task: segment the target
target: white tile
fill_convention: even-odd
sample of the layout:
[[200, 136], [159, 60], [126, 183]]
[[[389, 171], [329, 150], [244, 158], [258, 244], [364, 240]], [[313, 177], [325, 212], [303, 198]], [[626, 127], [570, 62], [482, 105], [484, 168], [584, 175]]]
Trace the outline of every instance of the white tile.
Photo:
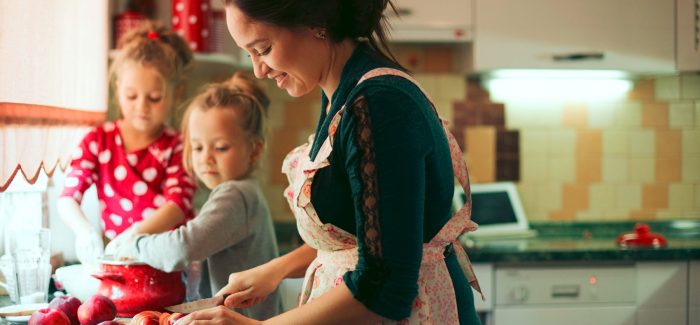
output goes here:
[[589, 185], [589, 196], [590, 200], [589, 205], [591, 210], [604, 211], [612, 210], [615, 206], [615, 187], [613, 184], [603, 183]]
[[694, 189], [692, 183], [672, 183], [669, 187], [669, 209], [675, 211], [685, 212], [689, 211], [693, 209], [693, 199]]
[[438, 88], [437, 75], [433, 74], [415, 74], [413, 77], [417, 80], [423, 89], [434, 99], [436, 99], [432, 97], [438, 97]]
[[520, 129], [520, 147], [521, 153], [545, 154], [549, 152], [549, 132], [544, 130], [528, 128], [529, 129]]
[[694, 183], [694, 209], [700, 211], [700, 183], [696, 183], [695, 185]]
[[692, 128], [694, 125], [694, 106], [692, 101], [682, 101], [680, 102], [671, 102], [669, 105], [669, 126], [672, 128]]
[[596, 102], [588, 104], [588, 126], [591, 128], [610, 128], [615, 126], [615, 111], [619, 105], [620, 105], [624, 102]]
[[547, 180], [548, 176], [548, 162], [545, 156], [535, 154], [525, 153], [521, 153], [521, 169], [522, 173], [521, 177], [523, 182], [539, 182]]
[[544, 182], [546, 183], [541, 183], [535, 186], [536, 193], [538, 202], [537, 206], [537, 210], [543, 212], [547, 216], [552, 212], [561, 210], [562, 206], [562, 184], [555, 182]]
[[686, 99], [700, 99], [700, 75], [694, 74], [685, 74], [680, 77], [680, 92], [681, 98]]
[[604, 182], [609, 183], [613, 183], [620, 184], [624, 183], [628, 181], [627, 176], [627, 159], [625, 156], [615, 155], [613, 156], [604, 156], [602, 159], [602, 177]]
[[[700, 154], [700, 130], [682, 130], [682, 150], [683, 154]], [[697, 167], [700, 168], [700, 166]]]
[[641, 127], [641, 115], [642, 117], [641, 108], [641, 103], [636, 101], [631, 101], [629, 102], [623, 103], [616, 107], [615, 113], [614, 126], [619, 127], [624, 127], [628, 128], [633, 127]]
[[585, 221], [589, 222], [592, 221], [600, 221], [604, 218], [602, 218], [603, 213], [600, 211], [591, 209], [589, 210], [581, 211], [577, 211], [576, 214], [576, 218], [575, 216], [576, 221]]
[[602, 151], [604, 155], [611, 154], [621, 154], [626, 155], [628, 152], [628, 136], [626, 130], [616, 129], [603, 129], [602, 132]]
[[533, 214], [537, 207], [537, 197], [535, 189], [535, 182], [525, 182], [521, 181], [516, 185], [526, 216]]
[[441, 99], [443, 100], [435, 101], [434, 104], [438, 113], [441, 118], [445, 119], [450, 123], [448, 124], [453, 125], [453, 103], [451, 100]]
[[654, 130], [646, 129], [637, 129], [633, 130], [630, 130], [628, 134], [628, 152], [630, 156], [637, 157], [642, 157], [653, 156], [655, 152], [655, 134]]
[[679, 76], [670, 76], [666, 77], [660, 77], [655, 80], [655, 93], [656, 99], [663, 100], [676, 100], [680, 98], [680, 80]]
[[682, 164], [682, 180], [685, 182], [700, 182], [700, 155], [696, 154], [683, 154], [682, 159], [683, 159]]
[[573, 156], [551, 156], [548, 160], [548, 179], [555, 182], [572, 183], [575, 181], [575, 160]]

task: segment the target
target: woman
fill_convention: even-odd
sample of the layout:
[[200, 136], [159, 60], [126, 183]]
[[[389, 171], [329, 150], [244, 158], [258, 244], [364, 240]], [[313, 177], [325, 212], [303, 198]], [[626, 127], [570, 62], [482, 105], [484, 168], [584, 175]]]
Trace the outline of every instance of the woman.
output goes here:
[[[299, 307], [266, 321], [279, 324], [388, 323], [478, 324], [469, 283], [479, 288], [463, 249], [456, 240], [458, 235], [477, 228], [469, 218], [469, 204], [453, 216], [450, 211], [455, 176], [468, 192], [468, 179], [461, 152], [420, 87], [413, 83], [387, 51], [382, 12], [391, 1], [226, 0], [227, 27], [237, 45], [250, 53], [256, 77], [273, 79], [292, 96], [303, 96], [319, 86], [322, 90], [322, 107], [316, 132], [307, 144], [292, 151], [285, 160], [283, 168], [291, 184], [285, 192], [305, 245], [266, 264], [230, 276], [228, 285], [219, 292], [231, 294], [225, 301], [226, 307], [244, 307], [258, 302], [275, 289], [283, 278], [305, 276]], [[223, 307], [192, 313], [182, 321], [207, 320], [228, 323], [257, 323]]]

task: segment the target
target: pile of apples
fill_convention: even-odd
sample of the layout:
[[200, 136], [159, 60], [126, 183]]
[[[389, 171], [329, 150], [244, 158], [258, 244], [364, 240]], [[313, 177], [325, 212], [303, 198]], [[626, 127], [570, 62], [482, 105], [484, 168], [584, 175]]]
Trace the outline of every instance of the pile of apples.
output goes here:
[[113, 302], [108, 298], [102, 295], [96, 294], [89, 298], [83, 303], [75, 297], [69, 296], [57, 296], [49, 303], [48, 308], [41, 309], [34, 312], [29, 319], [28, 325], [120, 325], [114, 319], [117, 313], [117, 310]]

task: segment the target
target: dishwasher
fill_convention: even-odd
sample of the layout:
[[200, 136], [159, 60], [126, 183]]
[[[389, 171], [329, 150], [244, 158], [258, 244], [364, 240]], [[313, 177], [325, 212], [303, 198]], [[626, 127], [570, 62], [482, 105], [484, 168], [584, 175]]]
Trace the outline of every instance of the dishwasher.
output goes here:
[[492, 324], [497, 325], [587, 325], [591, 324], [612, 325], [636, 325], [636, 270], [634, 265], [597, 266], [593, 267], [586, 266], [576, 267], [539, 267], [533, 266], [501, 267], [495, 270], [495, 303]]

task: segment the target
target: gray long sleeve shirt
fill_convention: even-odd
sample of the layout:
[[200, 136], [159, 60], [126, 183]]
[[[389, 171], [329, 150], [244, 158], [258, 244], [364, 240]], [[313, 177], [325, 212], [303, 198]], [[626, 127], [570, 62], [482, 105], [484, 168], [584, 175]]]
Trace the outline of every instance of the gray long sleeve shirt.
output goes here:
[[[279, 255], [271, 217], [266, 201], [257, 182], [251, 179], [238, 181], [227, 181], [215, 187], [197, 217], [177, 229], [163, 233], [139, 236], [130, 249], [131, 256], [158, 269], [168, 272], [185, 269], [190, 262], [204, 260], [199, 293], [203, 298], [212, 296], [227, 284], [229, 274], [249, 269], [265, 263]], [[249, 317], [260, 320], [267, 319], [279, 313], [279, 294], [276, 290], [266, 300], [255, 306], [237, 311]]]

